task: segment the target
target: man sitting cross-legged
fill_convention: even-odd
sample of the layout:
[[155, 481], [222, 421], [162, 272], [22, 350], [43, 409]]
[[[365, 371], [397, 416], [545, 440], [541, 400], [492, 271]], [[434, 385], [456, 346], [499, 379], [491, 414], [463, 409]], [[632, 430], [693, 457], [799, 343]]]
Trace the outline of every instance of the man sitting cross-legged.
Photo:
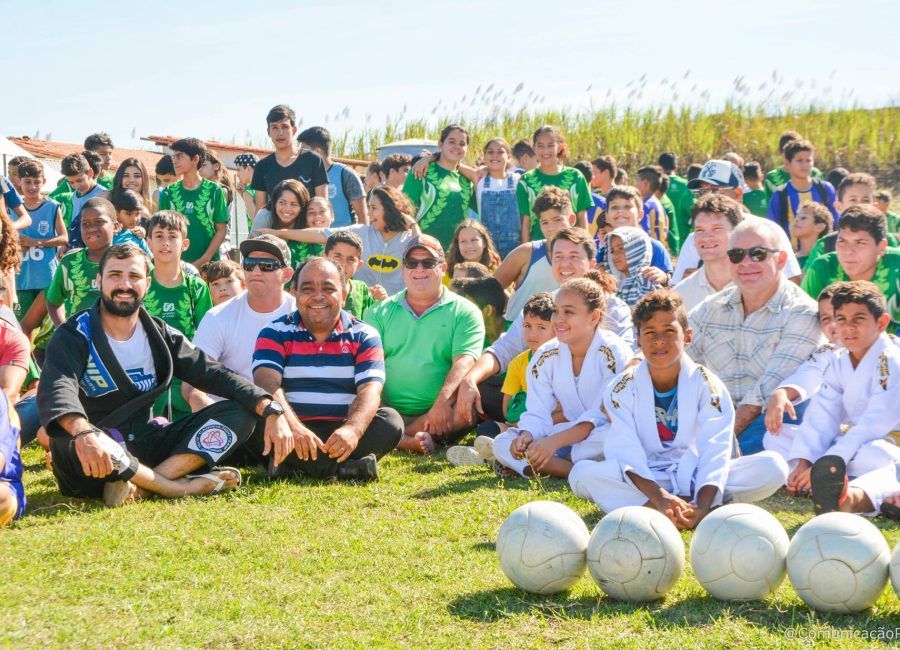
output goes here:
[[[377, 331], [341, 309], [346, 297], [343, 270], [327, 259], [312, 256], [301, 266], [292, 285], [297, 302], [297, 310], [274, 321], [260, 332], [253, 358], [254, 381], [288, 407], [285, 414], [293, 434], [293, 450], [280, 465], [298, 469], [312, 477], [371, 480], [377, 479], [377, 459], [395, 448], [403, 433], [403, 419], [393, 408], [379, 408], [385, 376], [383, 347]], [[255, 435], [249, 444], [262, 453], [264, 443], [261, 437]], [[273, 460], [270, 475], [278, 475]]]
[[[90, 310], [79, 312], [61, 326], [50, 341], [37, 397], [40, 419], [50, 437], [54, 474], [63, 495], [92, 498], [103, 496], [108, 505], [119, 505], [130, 497], [153, 493], [166, 497], [205, 494], [237, 486], [241, 475], [234, 469], [213, 467], [210, 471], [194, 478], [189, 474], [223, 461], [246, 441], [261, 417], [270, 415], [272, 397], [192, 346], [182, 334], [149, 315], [140, 304], [149, 287], [149, 259], [133, 244], [111, 246], [100, 258], [98, 280], [101, 297]], [[154, 399], [168, 388], [174, 376], [227, 399], [167, 425], [150, 420]], [[284, 417], [267, 417], [267, 436], [278, 440], [291, 439]]]

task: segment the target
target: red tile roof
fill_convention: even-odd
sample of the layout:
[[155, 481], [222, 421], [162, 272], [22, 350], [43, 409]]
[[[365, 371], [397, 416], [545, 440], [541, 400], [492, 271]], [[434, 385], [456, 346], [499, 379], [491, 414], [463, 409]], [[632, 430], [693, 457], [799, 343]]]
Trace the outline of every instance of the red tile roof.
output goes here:
[[[254, 153], [260, 158], [273, 153], [274, 149], [224, 143], [212, 140], [206, 140], [205, 143], [211, 149], [241, 153]], [[151, 135], [140, 139], [152, 142], [161, 146], [167, 146], [180, 139], [179, 137]], [[371, 161], [366, 160], [332, 156], [332, 160], [336, 162], [354, 167], [367, 167]]]
[[[83, 144], [65, 143], [53, 141], [35, 139], [26, 136], [22, 137], [8, 137], [9, 140], [27, 151], [36, 157], [46, 159], [59, 160], [72, 153], [79, 153], [84, 150]], [[111, 167], [114, 171], [124, 159], [133, 157], [142, 161], [152, 177], [155, 165], [162, 155], [158, 152], [120, 148], [116, 147], [113, 152]]]

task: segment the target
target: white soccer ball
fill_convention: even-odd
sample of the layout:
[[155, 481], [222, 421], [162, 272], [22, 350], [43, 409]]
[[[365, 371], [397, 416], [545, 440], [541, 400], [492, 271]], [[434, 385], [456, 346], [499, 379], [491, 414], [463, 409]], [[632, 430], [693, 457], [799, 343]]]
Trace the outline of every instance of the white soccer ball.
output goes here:
[[669, 519], [657, 511], [641, 506], [631, 506], [618, 509], [608, 514], [596, 526], [590, 538], [587, 554], [588, 567], [594, 580], [605, 593], [618, 600], [636, 602], [660, 599], [675, 583], [683, 571], [685, 560], [684, 545], [679, 532]]
[[736, 601], [765, 599], [778, 588], [785, 576], [789, 538], [785, 530], [774, 516], [757, 506], [741, 503], [724, 506], [709, 513], [696, 528], [690, 544], [690, 561], [697, 579], [713, 597], [723, 600]]
[[525, 591], [541, 594], [551, 594], [565, 591], [581, 578], [586, 568], [586, 550], [589, 538], [589, 531], [580, 516], [569, 508], [559, 503], [547, 501], [536, 501], [524, 505], [513, 511], [501, 526], [497, 539], [496, 548], [503, 572], [514, 584]]
[[889, 572], [891, 584], [896, 594], [900, 597], [900, 543], [899, 541], [894, 550], [891, 561]]
[[883, 591], [888, 578], [890, 551], [884, 538], [875, 526], [860, 516], [847, 513], [831, 512], [816, 517], [802, 526], [792, 539], [788, 549], [787, 564], [788, 575], [798, 595], [811, 607], [819, 611], [847, 613], [863, 611], [871, 606]]

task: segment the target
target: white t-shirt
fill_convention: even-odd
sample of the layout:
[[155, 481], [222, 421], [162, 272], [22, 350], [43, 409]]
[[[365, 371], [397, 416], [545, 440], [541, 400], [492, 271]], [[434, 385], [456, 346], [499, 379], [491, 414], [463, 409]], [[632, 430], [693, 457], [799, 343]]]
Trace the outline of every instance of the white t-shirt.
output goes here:
[[121, 341], [108, 337], [109, 344], [118, 362], [128, 375], [135, 387], [142, 392], [148, 392], [157, 386], [157, 376], [148, 337], [140, 321], [138, 321], [132, 336], [127, 340]]
[[[678, 259], [671, 282], [676, 284], [682, 281], [687, 270], [699, 268], [700, 257], [696, 247], [694, 234], [692, 231], [686, 239], [679, 253]], [[783, 269], [784, 276], [788, 279], [801, 275], [803, 270], [797, 259], [791, 243], [783, 229], [778, 227], [780, 246], [788, 254], [786, 263]], [[766, 220], [744, 212], [743, 220], [755, 219]]]
[[213, 360], [217, 360], [227, 368], [252, 381], [252, 358], [259, 332], [272, 321], [295, 310], [295, 299], [289, 294], [282, 291], [282, 301], [278, 309], [270, 312], [258, 312], [253, 310], [248, 303], [249, 291], [207, 311], [200, 323], [193, 338], [193, 344]]

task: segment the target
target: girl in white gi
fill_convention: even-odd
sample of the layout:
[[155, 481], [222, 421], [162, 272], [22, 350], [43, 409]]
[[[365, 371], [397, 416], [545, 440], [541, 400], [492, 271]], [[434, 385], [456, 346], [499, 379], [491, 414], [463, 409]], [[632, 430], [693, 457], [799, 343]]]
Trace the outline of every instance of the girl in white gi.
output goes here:
[[[528, 366], [526, 408], [516, 428], [512, 428], [496, 437], [493, 444], [493, 451], [498, 464], [526, 477], [538, 474], [560, 477], [567, 477], [575, 461], [602, 455], [608, 420], [602, 409], [602, 396], [608, 384], [633, 356], [630, 346], [618, 336], [599, 327], [603, 320], [606, 303], [605, 293], [597, 283], [585, 278], [566, 281], [557, 294], [552, 322], [556, 338], [538, 348]], [[562, 418], [553, 418], [557, 403], [562, 407]]]
[[788, 472], [786, 463], [778, 454], [765, 451], [749, 456], [732, 459], [734, 414], [732, 401], [722, 381], [683, 352], [692, 335], [680, 295], [668, 290], [658, 290], [641, 297], [632, 313], [644, 361], [620, 374], [606, 392], [604, 403], [611, 422], [605, 446], [605, 462], [586, 460], [576, 463], [569, 476], [570, 485], [577, 496], [593, 501], [606, 513], [625, 506], [646, 505], [664, 514], [680, 529], [693, 529], [713, 507], [729, 501], [749, 502], [764, 499], [780, 488]]
[[[811, 490], [817, 514], [837, 509], [845, 492], [847, 475], [854, 478], [888, 467], [888, 475], [900, 460], [900, 451], [890, 433], [900, 429], [900, 411], [896, 408], [900, 397], [900, 351], [885, 331], [890, 321], [884, 297], [875, 285], [866, 281], [846, 282], [836, 288], [832, 299], [838, 338], [843, 347], [837, 350], [825, 373], [822, 389], [814, 395], [793, 440], [787, 457], [792, 470], [787, 482], [788, 493], [795, 494]], [[847, 504], [853, 511], [877, 513], [881, 503], [870, 495], [864, 498], [870, 503]], [[816, 463], [817, 485], [813, 483], [813, 463]]]

